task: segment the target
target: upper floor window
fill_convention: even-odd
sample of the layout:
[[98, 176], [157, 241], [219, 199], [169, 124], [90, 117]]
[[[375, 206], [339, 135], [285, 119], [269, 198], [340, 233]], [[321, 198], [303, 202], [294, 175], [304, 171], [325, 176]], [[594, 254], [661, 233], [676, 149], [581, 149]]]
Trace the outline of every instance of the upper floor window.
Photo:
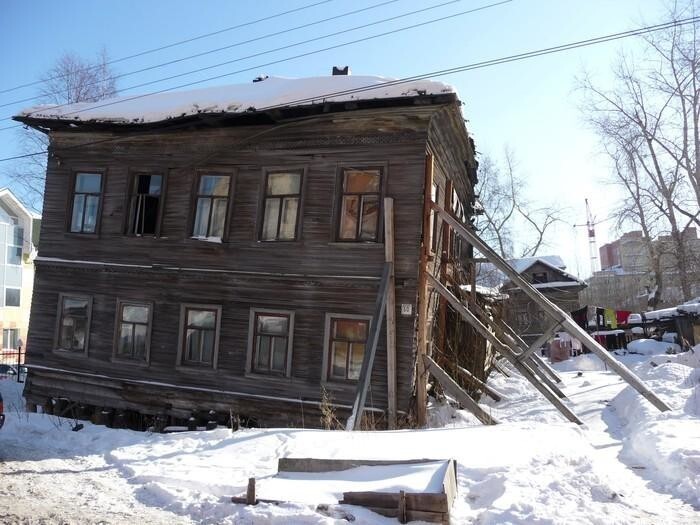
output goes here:
[[291, 362], [291, 354], [294, 314], [290, 312], [278, 312], [255, 309], [251, 311], [252, 332], [250, 340], [249, 357], [249, 365], [248, 370], [257, 373], [284, 375], [289, 375]]
[[328, 351], [329, 351], [327, 376], [329, 380], [358, 380], [364, 356], [366, 341], [368, 336], [369, 320], [365, 319], [346, 318], [330, 316]]
[[118, 319], [117, 332], [116, 357], [140, 361], [148, 362], [148, 355], [150, 334], [151, 316], [151, 306], [147, 304], [124, 302], [118, 303]]
[[378, 241], [379, 232], [380, 199], [381, 193], [381, 171], [377, 169], [362, 169], [348, 168], [342, 170], [342, 185], [338, 237], [339, 241]]
[[97, 229], [98, 218], [102, 188], [102, 174], [98, 173], [77, 173], [75, 177], [70, 231], [74, 233], [95, 233]]
[[139, 236], [142, 235], [157, 235], [159, 226], [162, 186], [163, 179], [162, 175], [150, 174], [136, 174], [132, 180], [132, 185], [130, 193], [130, 199], [128, 233]]
[[207, 306], [185, 305], [183, 309], [183, 333], [180, 363], [184, 365], [206, 366], [216, 368], [221, 308], [214, 306]]
[[89, 335], [90, 313], [91, 302], [89, 297], [81, 296], [60, 296], [59, 309], [58, 347], [64, 350], [75, 352], [86, 352]]
[[11, 288], [7, 287], [9, 288], [5, 288], [5, 298], [4, 305], [7, 307], [20, 307], [20, 299], [21, 293], [20, 289], [16, 288]]
[[197, 194], [193, 232], [193, 237], [211, 237], [221, 239], [224, 235], [228, 207], [231, 179], [230, 175], [200, 175]]
[[263, 221], [261, 235], [261, 240], [271, 241], [276, 240], [296, 240], [301, 195], [302, 172], [273, 172], [266, 174], [265, 191], [263, 206]]

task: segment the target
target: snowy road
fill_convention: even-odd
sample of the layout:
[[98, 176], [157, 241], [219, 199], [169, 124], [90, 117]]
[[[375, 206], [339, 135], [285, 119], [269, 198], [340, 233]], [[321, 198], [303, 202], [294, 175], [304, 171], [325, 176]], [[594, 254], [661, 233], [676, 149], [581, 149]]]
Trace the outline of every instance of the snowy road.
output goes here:
[[[445, 426], [428, 430], [365, 433], [327, 432], [297, 429], [246, 430], [231, 434], [228, 430], [172, 435], [156, 435], [106, 429], [88, 424], [79, 432], [70, 432], [69, 422], [46, 416], [22, 414], [11, 409], [13, 390], [6, 382], [0, 382], [9, 418], [7, 426], [0, 432], [0, 523], [347, 523], [315, 512], [313, 494], [306, 494], [302, 503], [248, 507], [230, 504], [229, 496], [244, 492], [248, 476], [259, 479], [259, 497], [282, 498], [264, 478], [275, 473], [277, 458], [287, 456], [307, 457], [408, 459], [416, 456], [457, 459], [459, 494], [452, 513], [454, 523], [689, 524], [700, 523], [700, 399], [700, 370], [657, 357], [660, 366], [651, 368], [646, 357], [624, 358], [677, 410], [661, 415], [611, 373], [604, 371], [596, 359], [588, 357], [561, 366], [572, 408], [586, 421], [586, 429], [566, 422], [528, 385], [518, 378], [493, 377], [493, 385], [509, 396], [507, 401], [487, 407], [503, 424], [491, 427], [472, 425], [471, 417], [460, 411], [442, 420]], [[359, 523], [397, 523], [365, 510], [347, 507]]]

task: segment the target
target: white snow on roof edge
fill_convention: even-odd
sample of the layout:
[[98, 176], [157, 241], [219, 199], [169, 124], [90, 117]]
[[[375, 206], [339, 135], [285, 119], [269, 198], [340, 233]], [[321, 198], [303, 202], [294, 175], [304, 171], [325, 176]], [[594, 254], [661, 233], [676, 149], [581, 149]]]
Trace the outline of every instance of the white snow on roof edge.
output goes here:
[[41, 119], [72, 120], [78, 122], [106, 122], [120, 124], [156, 122], [197, 114], [226, 113], [242, 113], [282, 107], [310, 105], [333, 101], [338, 102], [456, 93], [452, 86], [438, 81], [422, 80], [400, 83], [393, 83], [396, 79], [377, 76], [336, 75], [293, 79], [277, 77], [270, 77], [258, 82], [211, 87], [194, 90], [138, 95], [127, 95], [97, 102], [86, 102], [67, 105], [42, 105], [26, 108], [17, 116]]

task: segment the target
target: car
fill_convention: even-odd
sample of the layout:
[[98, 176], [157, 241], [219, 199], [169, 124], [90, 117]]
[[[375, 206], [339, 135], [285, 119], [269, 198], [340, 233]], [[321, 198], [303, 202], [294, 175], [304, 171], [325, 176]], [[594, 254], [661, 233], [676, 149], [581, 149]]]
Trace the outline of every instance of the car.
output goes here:
[[[0, 364], [0, 379], [4, 377], [7, 378], [12, 377], [13, 379], [16, 378], [18, 372], [18, 368], [16, 365]], [[27, 367], [23, 365], [19, 365], [20, 379], [23, 381], [26, 376], [28, 371]]]
[[0, 430], [3, 426], [5, 421], [4, 408], [2, 395], [0, 392]]

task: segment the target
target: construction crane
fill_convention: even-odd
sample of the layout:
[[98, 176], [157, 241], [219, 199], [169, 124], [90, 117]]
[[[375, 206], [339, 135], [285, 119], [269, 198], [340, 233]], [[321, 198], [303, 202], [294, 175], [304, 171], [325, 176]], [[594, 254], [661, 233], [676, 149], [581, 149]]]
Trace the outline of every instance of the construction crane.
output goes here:
[[587, 221], [585, 224], [574, 224], [574, 227], [586, 227], [588, 236], [589, 252], [591, 271], [592, 276], [598, 268], [598, 252], [595, 235], [595, 227], [596, 223], [592, 214], [589, 203], [587, 198], [585, 198], [586, 213]]

